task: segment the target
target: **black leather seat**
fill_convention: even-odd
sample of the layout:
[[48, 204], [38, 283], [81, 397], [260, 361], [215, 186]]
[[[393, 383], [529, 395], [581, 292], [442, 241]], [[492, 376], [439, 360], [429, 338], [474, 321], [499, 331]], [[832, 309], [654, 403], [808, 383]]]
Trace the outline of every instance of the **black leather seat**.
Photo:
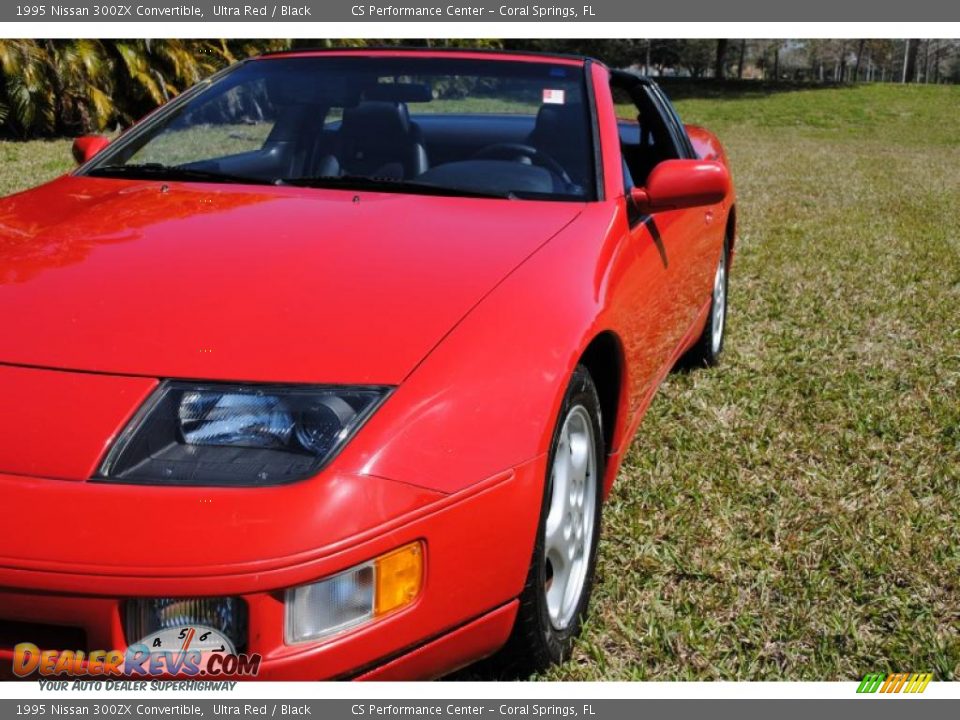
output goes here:
[[394, 179], [407, 179], [415, 177], [430, 168], [419, 125], [410, 120], [406, 103], [391, 101], [364, 101], [354, 107], [345, 109], [341, 123], [334, 145], [334, 152], [321, 160], [317, 172], [321, 175], [361, 175], [371, 177]]
[[585, 108], [582, 104], [556, 105], [541, 105], [534, 126], [526, 142], [554, 159], [567, 171], [574, 183], [584, 184], [589, 176], [591, 162], [589, 144], [589, 133]]

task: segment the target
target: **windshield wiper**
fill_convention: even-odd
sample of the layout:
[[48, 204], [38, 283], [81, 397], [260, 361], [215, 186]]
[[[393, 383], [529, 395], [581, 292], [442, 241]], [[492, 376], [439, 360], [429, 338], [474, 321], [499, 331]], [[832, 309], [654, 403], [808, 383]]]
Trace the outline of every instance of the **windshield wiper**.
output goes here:
[[506, 199], [516, 199], [517, 195], [512, 192], [500, 192], [444, 186], [420, 182], [355, 175], [332, 176], [321, 176], [285, 178], [278, 180], [277, 184], [307, 187], [322, 188], [360, 189], [365, 190], [456, 197], [468, 197]]
[[196, 169], [179, 166], [170, 166], [159, 163], [145, 163], [141, 164], [120, 164], [99, 166], [87, 171], [88, 175], [98, 177], [125, 177], [180, 181], [193, 181], [246, 184], [273, 184], [270, 180], [218, 172], [218, 171]]

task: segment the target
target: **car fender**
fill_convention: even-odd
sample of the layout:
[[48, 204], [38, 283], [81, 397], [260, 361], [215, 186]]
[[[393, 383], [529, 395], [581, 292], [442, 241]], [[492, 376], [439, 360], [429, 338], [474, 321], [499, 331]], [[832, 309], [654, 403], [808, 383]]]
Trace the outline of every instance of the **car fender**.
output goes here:
[[357, 471], [413, 484], [452, 494], [547, 452], [560, 402], [575, 365], [593, 338], [602, 332], [616, 332], [610, 325], [611, 271], [616, 267], [617, 239], [615, 203], [593, 203], [573, 222], [519, 266], [492, 291], [433, 350], [404, 381], [362, 431], [357, 454], [351, 461]]
[[[701, 126], [689, 124], [685, 126], [691, 142], [698, 157], [708, 160], [715, 160], [722, 163], [732, 172], [728, 156], [724, 147], [718, 137], [713, 132]], [[734, 183], [732, 181], [730, 191], [722, 206], [725, 213], [725, 220], [728, 225], [728, 240], [730, 244], [731, 262], [737, 237], [736, 214], [736, 196]]]

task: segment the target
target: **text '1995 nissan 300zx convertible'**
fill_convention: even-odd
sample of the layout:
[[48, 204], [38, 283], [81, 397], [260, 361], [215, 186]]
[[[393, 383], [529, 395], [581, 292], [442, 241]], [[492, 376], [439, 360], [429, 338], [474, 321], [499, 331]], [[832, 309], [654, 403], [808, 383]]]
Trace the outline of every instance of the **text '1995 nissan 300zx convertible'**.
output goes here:
[[728, 274], [735, 242], [735, 199], [723, 148], [708, 130], [684, 125], [655, 82], [587, 58], [502, 52], [362, 49], [274, 53], [238, 63], [192, 88], [113, 140], [89, 135], [74, 142], [78, 169], [43, 186], [0, 200], [0, 493], [0, 659], [5, 677], [256, 677], [260, 679], [431, 678], [489, 656], [490, 667], [517, 677], [566, 659], [588, 608], [604, 504], [633, 435], [659, 383], [679, 360], [712, 366], [723, 348]]

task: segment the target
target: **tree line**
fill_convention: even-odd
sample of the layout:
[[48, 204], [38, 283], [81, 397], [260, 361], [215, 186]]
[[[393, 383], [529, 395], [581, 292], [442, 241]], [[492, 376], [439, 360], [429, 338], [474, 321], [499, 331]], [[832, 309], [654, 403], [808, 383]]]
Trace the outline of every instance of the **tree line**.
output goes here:
[[0, 39], [0, 135], [19, 138], [73, 135], [122, 128], [211, 73], [238, 60], [264, 52], [307, 47], [395, 45], [481, 47], [583, 54], [596, 57], [614, 67], [632, 67], [653, 76], [693, 78], [718, 82], [734, 79], [766, 82], [825, 83], [889, 82], [960, 83], [960, 41], [939, 39], [885, 40], [880, 39], [828, 40], [819, 39], [773, 40], [742, 39], [508, 40], [192, 40]]
[[522, 49], [563, 50], [596, 56], [615, 66], [632, 66], [650, 75], [689, 77], [697, 79], [748, 79], [772, 82], [849, 83], [863, 82], [960, 83], [960, 41], [937, 39], [892, 40], [888, 39], [684, 39], [627, 39], [623, 40], [553, 40], [505, 41]]

